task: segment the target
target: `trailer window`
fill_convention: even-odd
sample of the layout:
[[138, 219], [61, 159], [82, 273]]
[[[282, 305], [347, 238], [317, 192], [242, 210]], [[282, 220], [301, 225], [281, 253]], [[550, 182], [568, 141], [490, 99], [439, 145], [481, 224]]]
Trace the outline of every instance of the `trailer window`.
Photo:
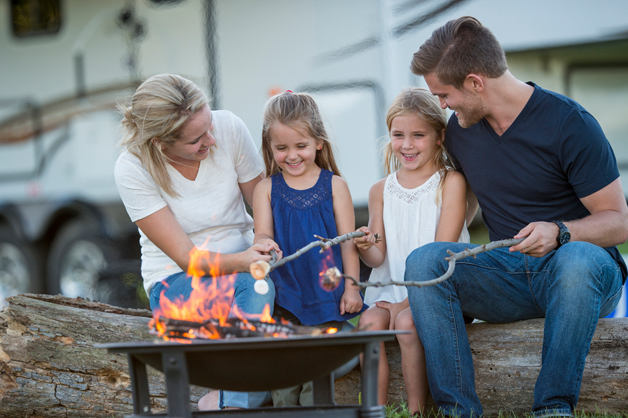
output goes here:
[[11, 0], [11, 12], [12, 28], [13, 34], [17, 37], [29, 37], [33, 36], [55, 34], [59, 32], [61, 24], [60, 0]]

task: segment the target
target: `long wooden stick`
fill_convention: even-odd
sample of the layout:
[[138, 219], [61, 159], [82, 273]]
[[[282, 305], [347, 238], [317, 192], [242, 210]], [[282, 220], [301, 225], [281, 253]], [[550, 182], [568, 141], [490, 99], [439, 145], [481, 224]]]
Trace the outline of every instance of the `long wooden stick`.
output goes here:
[[411, 281], [363, 282], [359, 282], [354, 278], [343, 274], [342, 277], [349, 279], [356, 285], [362, 288], [371, 287], [382, 287], [390, 285], [401, 286], [425, 287], [437, 284], [442, 282], [449, 278], [454, 272], [456, 261], [471, 256], [475, 257], [478, 254], [490, 251], [494, 249], [513, 246], [521, 242], [526, 238], [512, 239], [494, 241], [471, 249], [467, 249], [456, 254], [447, 249], [449, 256], [444, 259], [449, 262], [448, 270], [441, 276], [432, 280], [421, 282]]
[[271, 262], [259, 261], [251, 264], [250, 268], [250, 272], [253, 277], [258, 280], [265, 278], [269, 272], [282, 265], [297, 258], [306, 252], [316, 247], [321, 247], [320, 253], [328, 249], [332, 246], [353, 238], [361, 237], [367, 235], [362, 231], [355, 231], [330, 239], [321, 237], [314, 235], [320, 240], [312, 242], [294, 253], [276, 262], [271, 260]]

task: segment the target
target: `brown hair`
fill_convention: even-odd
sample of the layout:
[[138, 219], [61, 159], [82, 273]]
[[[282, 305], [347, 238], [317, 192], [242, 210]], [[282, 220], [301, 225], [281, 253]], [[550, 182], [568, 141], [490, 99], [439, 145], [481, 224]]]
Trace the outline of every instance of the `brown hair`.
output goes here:
[[500, 77], [507, 69], [505, 53], [494, 35], [476, 19], [472, 17], [466, 16], [448, 22], [443, 26], [435, 30], [430, 38], [421, 45], [420, 49], [414, 54], [410, 70], [417, 75], [424, 75], [434, 71], [443, 84], [453, 85], [457, 89], [462, 88], [466, 76], [473, 73], [483, 75], [490, 78]]
[[208, 100], [205, 94], [191, 81], [177, 75], [163, 74], [151, 77], [140, 85], [127, 105], [119, 105], [119, 109], [123, 116], [121, 123], [123, 136], [119, 144], [122, 148], [138, 157], [145, 168], [159, 187], [172, 198], [180, 196], [173, 188], [171, 179], [165, 167], [169, 159], [162, 150], [162, 144], [172, 144], [178, 140], [180, 132], [190, 118], [208, 104]]
[[317, 104], [309, 94], [287, 91], [271, 97], [265, 105], [262, 133], [262, 152], [266, 170], [266, 176], [268, 177], [280, 171], [279, 167], [273, 157], [271, 145], [271, 135], [270, 131], [274, 124], [281, 123], [299, 131], [303, 131], [312, 138], [322, 142], [322, 149], [316, 152], [315, 163], [319, 168], [329, 170], [339, 176], [341, 175], [336, 164], [332, 148], [325, 129]]
[[[390, 135], [393, 119], [398, 116], [408, 114], [415, 114], [430, 125], [440, 136], [441, 145], [437, 145], [437, 151], [434, 155], [434, 163], [438, 168], [441, 174], [441, 177], [436, 194], [437, 204], [439, 203], [445, 179], [449, 171], [453, 169], [453, 165], [445, 147], [445, 132], [447, 125], [447, 115], [445, 110], [441, 108], [437, 98], [424, 88], [407, 88], [400, 92], [393, 101], [388, 111], [386, 118], [387, 127]], [[385, 169], [388, 175], [399, 170], [402, 166], [400, 161], [394, 155], [390, 138], [384, 145], [383, 150], [384, 157], [383, 160]]]

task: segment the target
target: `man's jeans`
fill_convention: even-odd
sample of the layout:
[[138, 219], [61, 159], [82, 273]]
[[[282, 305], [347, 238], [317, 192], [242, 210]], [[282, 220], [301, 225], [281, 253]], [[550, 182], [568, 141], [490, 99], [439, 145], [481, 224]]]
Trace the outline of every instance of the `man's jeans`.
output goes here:
[[[257, 294], [254, 289], [255, 280], [249, 273], [237, 273], [234, 282], [234, 294], [233, 299], [240, 312], [251, 314], [261, 314], [266, 304], [270, 306], [271, 316], [274, 305], [275, 290], [273, 282], [269, 279], [265, 279], [269, 286], [269, 291], [264, 295]], [[192, 278], [183, 272], [170, 276], [153, 286], [150, 297], [150, 306], [152, 310], [158, 307], [161, 293], [165, 289], [165, 297], [172, 301], [178, 298], [188, 299], [192, 291]], [[222, 409], [226, 407], [255, 408], [263, 405], [271, 400], [270, 392], [244, 392], [220, 391], [219, 406]], [[228, 276], [220, 276], [215, 279], [221, 281], [228, 280]], [[201, 277], [202, 282], [215, 280], [210, 277]], [[234, 368], [239, 366], [233, 364]]]
[[[504, 323], [527, 319], [545, 317], [541, 370], [535, 386], [533, 411], [537, 417], [551, 410], [556, 415], [572, 415], [578, 399], [585, 362], [598, 319], [612, 312], [621, 297], [622, 279], [618, 265], [603, 248], [584, 242], [571, 242], [539, 259], [502, 248], [457, 261], [454, 274], [442, 283], [424, 288], [408, 287], [409, 301], [418, 334], [424, 346], [430, 391], [437, 405], [447, 414], [455, 414], [463, 417], [478, 416], [484, 413], [475, 389], [472, 357], [462, 314], [492, 323]], [[447, 250], [458, 252], [478, 246], [472, 244], [437, 242], [420, 247], [412, 252], [406, 262], [405, 281], [427, 281], [441, 276], [447, 269]]]

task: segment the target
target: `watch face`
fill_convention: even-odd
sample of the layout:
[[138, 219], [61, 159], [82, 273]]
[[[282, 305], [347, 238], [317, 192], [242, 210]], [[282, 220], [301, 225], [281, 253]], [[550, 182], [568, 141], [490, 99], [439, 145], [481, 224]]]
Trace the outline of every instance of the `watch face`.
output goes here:
[[570, 242], [570, 234], [569, 232], [565, 232], [560, 234], [560, 244], [563, 245], [569, 242]]

